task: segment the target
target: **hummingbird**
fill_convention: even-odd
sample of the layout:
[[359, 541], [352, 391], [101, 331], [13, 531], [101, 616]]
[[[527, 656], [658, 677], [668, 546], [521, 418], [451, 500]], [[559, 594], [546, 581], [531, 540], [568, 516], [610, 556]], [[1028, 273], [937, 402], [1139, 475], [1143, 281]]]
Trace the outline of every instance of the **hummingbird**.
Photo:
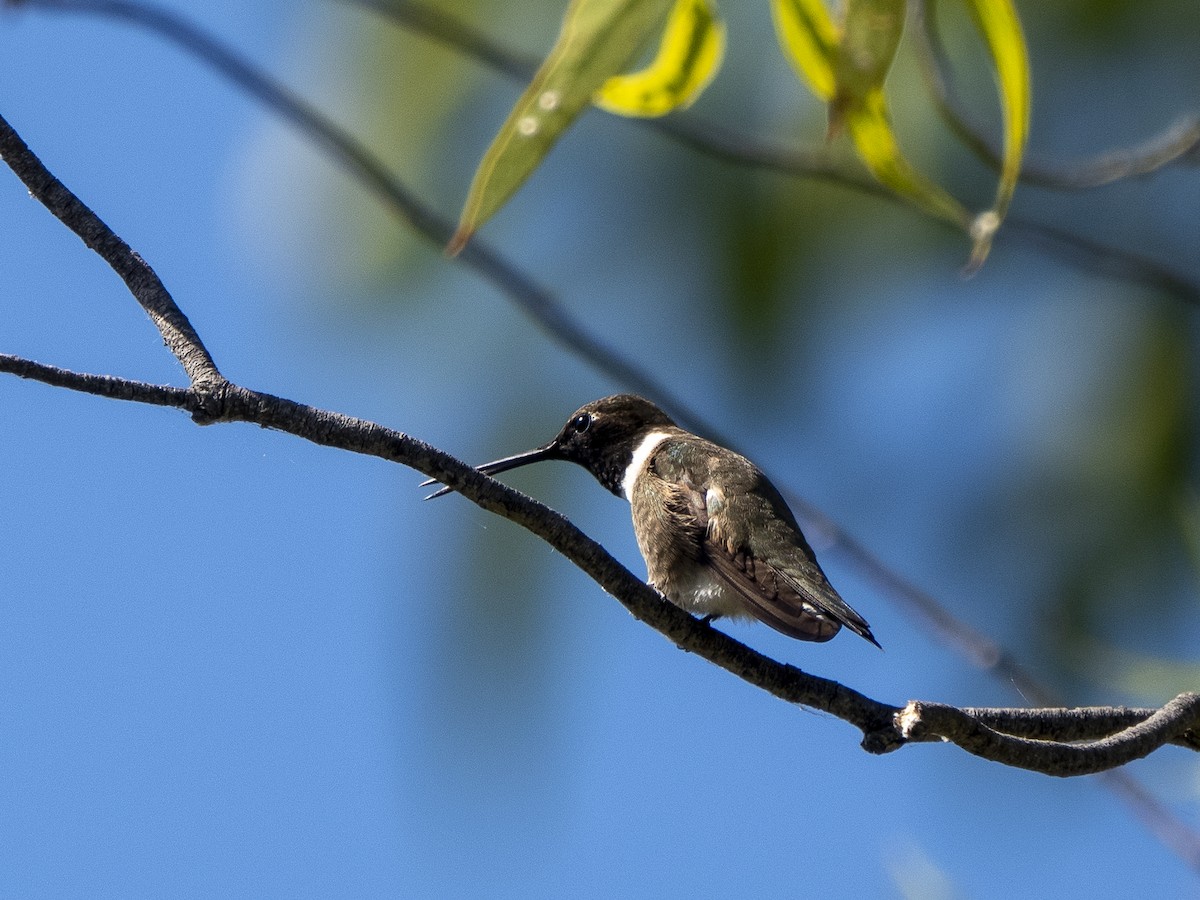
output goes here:
[[[684, 430], [652, 402], [633, 394], [617, 394], [588, 403], [575, 412], [552, 441], [535, 449], [480, 465], [476, 470], [489, 476], [541, 461], [564, 460], [583, 466], [609, 491], [630, 501], [635, 538], [646, 564], [649, 583], [674, 604], [711, 622], [722, 617], [760, 620], [788, 636], [805, 641], [825, 642], [844, 626], [880, 648], [866, 620], [848, 605], [830, 584], [785, 500], [763, 472], [744, 456]], [[443, 487], [426, 499], [450, 492]]]

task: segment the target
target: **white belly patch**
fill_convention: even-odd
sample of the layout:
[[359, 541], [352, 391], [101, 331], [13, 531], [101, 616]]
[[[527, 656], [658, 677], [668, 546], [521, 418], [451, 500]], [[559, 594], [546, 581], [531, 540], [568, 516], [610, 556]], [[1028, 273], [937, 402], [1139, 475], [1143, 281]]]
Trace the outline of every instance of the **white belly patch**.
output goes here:
[[645, 468], [650, 458], [659, 445], [670, 436], [667, 432], [653, 431], [646, 435], [634, 450], [633, 455], [622, 480], [622, 490], [627, 500], [632, 503], [632, 492], [634, 484]]

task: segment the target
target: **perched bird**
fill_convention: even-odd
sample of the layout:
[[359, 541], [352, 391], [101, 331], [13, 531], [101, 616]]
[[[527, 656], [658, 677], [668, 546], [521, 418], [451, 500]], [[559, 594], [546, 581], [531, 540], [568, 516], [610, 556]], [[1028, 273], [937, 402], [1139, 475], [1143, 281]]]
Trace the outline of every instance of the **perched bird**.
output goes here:
[[[537, 449], [480, 465], [477, 470], [489, 476], [544, 460], [565, 460], [584, 466], [609, 491], [630, 501], [635, 536], [646, 563], [649, 583], [677, 606], [708, 618], [757, 618], [786, 635], [805, 641], [828, 641], [844, 626], [879, 647], [866, 621], [840, 597], [828, 582], [786, 501], [760, 470], [745, 457], [681, 429], [659, 407], [636, 395], [620, 394], [599, 399], [580, 408], [551, 442]], [[449, 492], [444, 487], [429, 498]]]

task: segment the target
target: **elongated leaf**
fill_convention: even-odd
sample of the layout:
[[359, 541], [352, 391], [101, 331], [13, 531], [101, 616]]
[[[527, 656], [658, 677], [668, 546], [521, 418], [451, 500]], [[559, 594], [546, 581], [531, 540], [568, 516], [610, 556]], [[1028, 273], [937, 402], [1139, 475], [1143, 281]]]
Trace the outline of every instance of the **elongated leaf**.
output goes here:
[[993, 208], [977, 216], [971, 231], [976, 244], [968, 268], [976, 270], [986, 257], [992, 238], [1006, 214], [1018, 181], [1028, 134], [1031, 102], [1031, 82], [1027, 50], [1019, 20], [1010, 0], [968, 0], [968, 4], [991, 55], [995, 68], [1004, 122], [1004, 151], [1000, 178]]
[[690, 105], [711, 80], [719, 68], [724, 54], [726, 33], [712, 0], [677, 0], [668, 19], [657, 55], [648, 67], [636, 73], [609, 78], [593, 98], [596, 105], [612, 113], [628, 116], [646, 117], [661, 116], [675, 109]]
[[895, 56], [904, 27], [906, 6], [905, 0], [848, 0], [841, 29], [841, 38], [832, 56], [835, 79], [835, 94], [830, 103], [829, 114], [829, 136], [835, 136], [840, 130], [847, 110], [864, 104], [869, 96], [882, 88]]
[[[860, 158], [875, 178], [891, 190], [921, 208], [966, 230], [971, 226], [972, 216], [956, 199], [913, 167], [902, 154], [888, 114], [881, 81], [842, 112], [845, 126]], [[822, 0], [771, 0], [777, 33], [785, 52], [803, 79], [820, 99], [832, 102], [837, 95], [841, 36]]]
[[571, 0], [557, 42], [493, 140], [476, 171], [457, 230], [446, 249], [452, 254], [460, 251], [477, 228], [503, 206], [592, 99], [597, 89], [609, 78], [624, 71], [659, 30], [673, 0]]
[[958, 201], [938, 185], [924, 176], [909, 163], [900, 151], [887, 111], [886, 102], [881, 89], [877, 89], [845, 113], [845, 125], [858, 155], [877, 180], [894, 192], [930, 214], [948, 221], [969, 232], [973, 222], [972, 214]]
[[786, 55], [817, 97], [827, 102], [832, 100], [836, 91], [836, 81], [833, 60], [839, 40], [839, 34], [822, 0], [772, 0], [772, 11], [778, 37]]

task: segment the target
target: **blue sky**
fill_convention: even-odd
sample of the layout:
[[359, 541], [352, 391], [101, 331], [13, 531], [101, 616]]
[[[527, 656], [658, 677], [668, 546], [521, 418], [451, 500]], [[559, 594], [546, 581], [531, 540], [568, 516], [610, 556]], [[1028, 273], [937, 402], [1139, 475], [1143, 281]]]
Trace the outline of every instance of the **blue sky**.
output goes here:
[[[0, 388], [0, 760], [0, 896], [900, 896], [1009, 897], [1016, 883], [1031, 896], [1193, 895], [1197, 881], [1095, 778], [1058, 781], [985, 763], [949, 747], [920, 746], [879, 759], [859, 751], [854, 730], [833, 718], [786, 706], [671, 646], [534, 538], [455, 497], [424, 505], [418, 473], [239, 424], [198, 428], [181, 413], [92, 398], [6, 377]], [[828, 262], [802, 288], [820, 296], [780, 326], [807, 358], [778, 366], [764, 395], [748, 392], [713, 292], [712, 259], [672, 205], [671, 187], [613, 162], [653, 151], [648, 136], [592, 115], [488, 235], [578, 315], [711, 416], [761, 463], [978, 627], [1036, 657], [1032, 597], [1051, 559], [1024, 554], [1021, 538], [976, 512], [1002, 475], [1054, 449], [1045, 431], [1088, 390], [1078, 372], [1091, 361], [1119, 359], [1144, 311], [1097, 280], [1002, 245], [983, 274], [962, 283], [950, 253], [862, 255], [849, 282]], [[157, 269], [229, 378], [246, 386], [391, 425], [476, 462], [542, 443], [581, 402], [621, 389], [548, 340], [492, 288], [414, 239], [263, 109], [161, 40], [121, 25], [22, 9], [0, 15], [0, 110], [46, 164]], [[7, 174], [0, 172], [0, 350], [71, 368], [183, 385], [183, 375], [123, 286]], [[760, 627], [728, 626], [752, 646], [884, 700], [933, 699], [968, 705], [1014, 705], [1021, 699], [941, 646], [832, 548], [822, 557], [833, 581], [871, 623], [885, 653], [847, 634], [824, 646], [800, 645]], [[353, 126], [356, 47], [370, 21], [340, 6], [213, 3], [196, 12], [204, 23]], [[507, 479], [561, 510], [641, 575], [626, 506], [573, 467], [547, 465]], [[450, 216], [511, 88], [473, 98], [412, 177]], [[1200, 827], [1200, 768], [1180, 749], [1130, 768], [1194, 828]], [[1143, 642], [1181, 654], [1200, 638], [1191, 583], [1191, 613]], [[912, 215], [890, 209], [862, 231], [865, 244], [903, 241]], [[636, 225], [660, 243], [623, 230], [622, 207], [631, 196], [651, 199]], [[1078, 702], [1136, 702], [1079, 686]]]

